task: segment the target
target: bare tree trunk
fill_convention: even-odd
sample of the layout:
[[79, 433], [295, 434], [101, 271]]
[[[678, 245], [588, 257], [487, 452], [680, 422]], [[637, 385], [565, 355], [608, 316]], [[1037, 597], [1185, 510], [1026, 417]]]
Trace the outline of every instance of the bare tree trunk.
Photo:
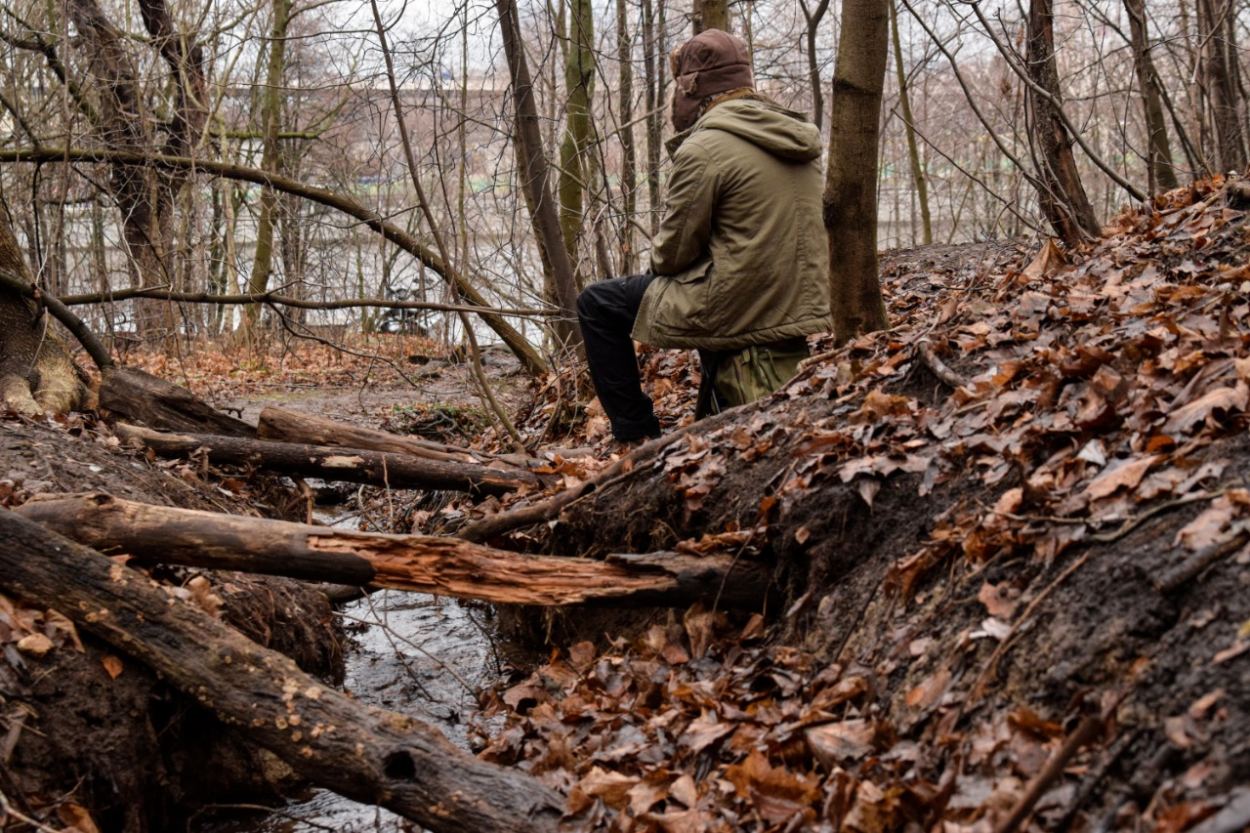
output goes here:
[[666, 56], [660, 51], [661, 43], [658, 37], [655, 4], [662, 4], [666, 0], [642, 0], [643, 41], [645, 86], [644, 104], [645, 108], [647, 175], [650, 220], [649, 227], [653, 236], [658, 232], [661, 205], [659, 173], [663, 118], [661, 110], [662, 87], [661, 74]]
[[913, 182], [920, 211], [922, 227], [922, 241], [925, 245], [932, 243], [932, 229], [928, 194], [927, 179], [919, 154], [910, 99], [909, 87], [903, 61], [897, 11], [894, 0], [890, 0], [890, 21], [901, 112], [907, 143]]
[[723, 31], [731, 31], [730, 26], [728, 8], [728, 0], [693, 0], [692, 19], [693, 33], [697, 34], [706, 29], [719, 29]]
[[1235, 49], [1233, 3], [1216, 0], [1197, 0], [1197, 15], [1202, 54], [1201, 66], [1205, 89], [1210, 101], [1211, 118], [1215, 141], [1216, 161], [1218, 169], [1223, 172], [1245, 170], [1247, 163], [1244, 133], [1239, 115], [1240, 103], [1240, 92], [1237, 85], [1238, 57]]
[[1058, 109], [1062, 104], [1054, 47], [1052, 0], [1031, 0], [1029, 9], [1027, 67], [1030, 78], [1046, 95], [1029, 86], [1028, 99], [1033, 117], [1033, 132], [1040, 146], [1039, 171], [1039, 200], [1042, 211], [1060, 238], [1071, 247], [1099, 235], [1100, 227], [1081, 180], [1072, 150], [1073, 141], [1064, 124]]
[[616, 11], [618, 62], [619, 60], [618, 87], [622, 152], [621, 183], [624, 216], [619, 237], [622, 273], [626, 275], [634, 274], [637, 270], [638, 258], [634, 243], [635, 238], [633, 224], [637, 211], [637, 159], [633, 121], [633, 85], [632, 42], [628, 24], [628, 6], [626, 0], [617, 0]]
[[[126, 37], [108, 19], [95, 0], [68, 0], [67, 10], [77, 29], [102, 98], [97, 127], [106, 145], [119, 150], [150, 154], [158, 152], [179, 156], [187, 156], [202, 132], [207, 115], [203, 52], [194, 34], [177, 32], [164, 0], [140, 0], [140, 13], [153, 45], [171, 71], [173, 99], [164, 127], [166, 137], [162, 146], [157, 147], [152, 114], [146, 112], [139, 88], [137, 71], [125, 47]], [[145, 285], [176, 284], [170, 256], [174, 212], [178, 193], [186, 180], [186, 172], [157, 170], [123, 163], [113, 165], [112, 190], [122, 213], [124, 238], [137, 266], [140, 279]], [[140, 302], [140, 327], [150, 332], [159, 326], [173, 327], [172, 310]]]
[[1129, 19], [1135, 69], [1142, 98], [1144, 119], [1148, 137], [1148, 169], [1150, 177], [1150, 193], [1177, 188], [1178, 182], [1174, 167], [1160, 92], [1161, 84], [1151, 53], [1144, 0], [1124, 0], [1124, 6]]
[[585, 285], [585, 277], [579, 261], [579, 245], [585, 223], [585, 195], [591, 181], [592, 165], [589, 152], [592, 143], [591, 114], [596, 69], [593, 12], [590, 0], [564, 0], [568, 5], [568, 38], [565, 63], [566, 123], [560, 149], [560, 168], [557, 185], [560, 203], [560, 225], [567, 254], [574, 271], [574, 281], [579, 288]]
[[880, 290], [877, 259], [878, 161], [881, 104], [888, 51], [888, 0], [844, 0], [837, 58], [830, 102], [830, 149], [824, 196], [824, 218], [830, 253], [832, 307], [836, 337], [842, 342], [861, 332], [877, 330], [887, 326], [886, 314]]
[[522, 182], [532, 209], [531, 218], [535, 233], [540, 239], [550, 261], [552, 283], [556, 296], [554, 300], [563, 315], [553, 323], [553, 331], [561, 347], [581, 346], [580, 331], [576, 325], [577, 284], [571, 260], [565, 247], [555, 203], [550, 191], [547, 159], [544, 154], [532, 82], [523, 47], [520, 24], [515, 0], [495, 0], [511, 77]]
[[828, 10], [830, 0], [820, 0], [815, 10], [809, 11], [806, 0], [800, 0], [800, 7], [805, 19], [805, 35], [807, 50], [808, 73], [813, 105], [813, 122], [818, 128], [822, 127], [824, 112], [824, 100], [817, 56], [817, 43], [819, 26]]
[[[279, 172], [279, 133], [283, 98], [282, 87], [285, 64], [285, 48], [290, 9], [290, 0], [272, 0], [272, 20], [261, 112], [263, 137], [261, 169], [268, 172]], [[255, 248], [251, 273], [248, 282], [248, 291], [254, 293], [265, 292], [268, 288], [272, 267], [278, 196], [273, 187], [265, 186], [261, 189], [257, 219]], [[250, 330], [258, 321], [261, 309], [258, 305], [246, 308], [244, 319], [245, 327]]]

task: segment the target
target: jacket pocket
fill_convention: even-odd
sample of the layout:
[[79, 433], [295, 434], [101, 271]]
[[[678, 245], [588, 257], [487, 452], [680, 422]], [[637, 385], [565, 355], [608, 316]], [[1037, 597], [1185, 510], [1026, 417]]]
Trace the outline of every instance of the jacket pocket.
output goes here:
[[695, 283], [706, 278], [711, 270], [713, 265], [713, 261], [709, 256], [698, 261], [694, 264], [676, 275], [665, 276], [678, 283], [685, 284]]

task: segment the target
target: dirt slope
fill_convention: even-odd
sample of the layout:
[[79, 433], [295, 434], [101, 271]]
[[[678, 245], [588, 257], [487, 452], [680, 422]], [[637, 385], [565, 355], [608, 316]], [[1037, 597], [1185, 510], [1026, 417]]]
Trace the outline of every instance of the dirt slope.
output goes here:
[[548, 537], [563, 552], [660, 548], [703, 537], [697, 546], [774, 563], [781, 637], [761, 645], [759, 620], [734, 623], [697, 611], [628, 643], [577, 645], [499, 696], [510, 726], [484, 741], [489, 756], [530, 768], [571, 791], [571, 806], [592, 826], [626, 830], [995, 830], [1005, 823], [1068, 739], [1080, 735], [1039, 789], [1022, 828], [1056, 830], [1236, 830], [1250, 822], [1241, 786], [1250, 781], [1250, 444], [1246, 431], [1250, 372], [1250, 225], [1216, 183], [1204, 183], [1116, 219], [1106, 239], [1066, 261], [1050, 246], [1036, 255], [1001, 247], [921, 250], [887, 260], [885, 282], [895, 327], [823, 354], [787, 389], [712, 433], [687, 436], [650, 463], [570, 507]]

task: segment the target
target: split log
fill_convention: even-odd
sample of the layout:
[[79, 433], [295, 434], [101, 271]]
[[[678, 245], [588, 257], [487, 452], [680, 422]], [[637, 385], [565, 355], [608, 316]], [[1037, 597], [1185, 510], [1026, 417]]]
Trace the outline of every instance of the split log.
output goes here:
[[499, 467], [535, 466], [542, 465], [542, 461], [532, 458], [515, 459], [516, 455], [499, 456], [430, 441], [420, 438], [337, 422], [326, 418], [271, 406], [262, 409], [258, 422], [258, 436], [263, 439], [292, 443], [353, 448], [402, 454], [449, 462], [479, 463]]
[[113, 427], [119, 438], [146, 446], [162, 457], [186, 457], [202, 448], [209, 461], [218, 464], [250, 465], [279, 474], [367, 484], [395, 488], [447, 489], [484, 494], [500, 494], [514, 491], [524, 486], [541, 487], [541, 481], [537, 475], [517, 469], [496, 469], [473, 463], [440, 461], [386, 452], [268, 441], [241, 437], [194, 433], [188, 434], [158, 432], [120, 422]]
[[383, 806], [435, 832], [544, 833], [556, 830], [563, 806], [558, 796], [529, 775], [483, 762], [450, 744], [439, 732], [414, 718], [356, 702], [301, 671], [291, 659], [254, 643], [190, 603], [178, 600], [163, 586], [97, 552], [67, 540], [13, 512], [0, 509], [0, 587], [32, 605], [53, 607], [71, 618], [80, 627], [146, 665], [227, 723], [246, 728], [249, 738], [284, 760], [299, 776], [357, 801]]
[[235, 437], [255, 437], [255, 429], [247, 423], [229, 416], [211, 407], [185, 389], [137, 369], [113, 366], [103, 371], [99, 397], [99, 406], [121, 421], [141, 424], [157, 430], [185, 432], [204, 432]]
[[496, 549], [451, 537], [371, 533], [136, 503], [99, 494], [32, 500], [17, 512], [85, 545], [110, 554], [125, 553], [148, 561], [266, 574], [360, 586], [369, 585], [506, 604], [553, 606], [585, 604], [626, 607], [655, 606], [686, 606], [698, 600], [718, 601], [722, 607], [757, 608], [763, 601], [769, 575], [759, 564], [725, 555], [701, 557], [669, 552], [608, 556], [606, 560], [525, 554]]

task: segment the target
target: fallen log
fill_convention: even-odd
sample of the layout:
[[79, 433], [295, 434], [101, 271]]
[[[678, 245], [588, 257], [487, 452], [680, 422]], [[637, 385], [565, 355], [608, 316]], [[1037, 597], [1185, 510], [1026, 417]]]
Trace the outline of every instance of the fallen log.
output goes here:
[[184, 389], [138, 369], [113, 366], [103, 370], [99, 396], [99, 406], [118, 420], [141, 424], [157, 430], [187, 432], [205, 432], [236, 437], [255, 437], [255, 427], [216, 410]]
[[119, 422], [113, 429], [121, 439], [143, 445], [164, 457], [185, 457], [202, 448], [209, 461], [218, 464], [245, 464], [280, 474], [368, 484], [382, 487], [459, 490], [477, 494], [501, 494], [517, 490], [524, 486], [539, 487], [542, 483], [537, 475], [518, 469], [497, 469], [474, 463], [441, 461], [395, 453], [291, 443], [209, 434], [163, 433]]
[[506, 604], [553, 606], [585, 604], [624, 607], [688, 605], [698, 600], [718, 600], [723, 607], [752, 608], [761, 605], [769, 581], [766, 571], [756, 562], [724, 556], [694, 556], [670, 552], [609, 556], [606, 560], [523, 554], [475, 544], [459, 538], [371, 533], [137, 503], [98, 494], [32, 500], [17, 510], [20, 514], [80, 543], [109, 554], [124, 553], [151, 562], [258, 573], [357, 586], [370, 585]]
[[529, 775], [483, 762], [450, 744], [438, 731], [413, 718], [356, 702], [299, 670], [291, 659], [254, 643], [190, 603], [177, 599], [163, 586], [97, 552], [56, 535], [12, 511], [0, 510], [0, 587], [30, 604], [52, 607], [70, 617], [80, 627], [146, 665], [227, 723], [247, 728], [249, 738], [281, 758], [300, 776], [357, 801], [383, 806], [437, 833], [510, 833], [515, 830], [542, 833], [557, 830], [562, 807], [560, 797]]
[[353, 448], [402, 454], [450, 462], [478, 463], [495, 467], [510, 468], [542, 465], [542, 461], [533, 458], [515, 459], [516, 455], [494, 455], [435, 442], [416, 437], [400, 435], [380, 430], [341, 423], [326, 418], [271, 406], [262, 409], [258, 421], [258, 436], [262, 439], [292, 443]]

